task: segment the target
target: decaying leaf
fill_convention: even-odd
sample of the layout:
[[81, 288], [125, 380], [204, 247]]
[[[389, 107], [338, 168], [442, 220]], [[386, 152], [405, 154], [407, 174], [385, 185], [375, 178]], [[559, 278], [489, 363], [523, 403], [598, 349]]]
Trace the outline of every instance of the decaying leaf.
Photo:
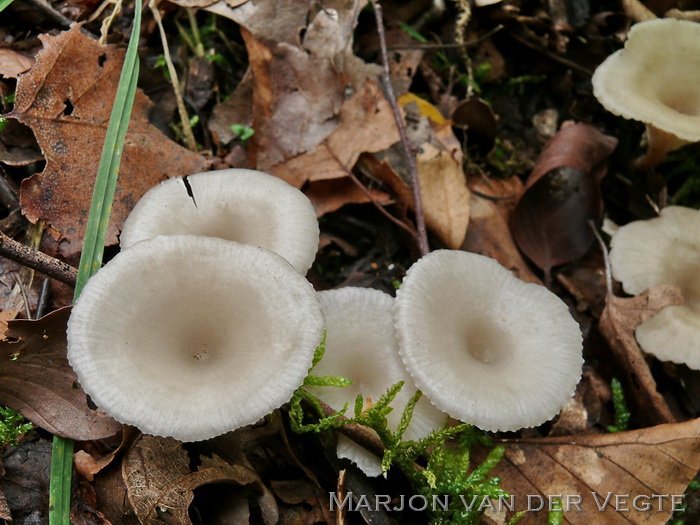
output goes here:
[[60, 436], [80, 440], [100, 439], [114, 435], [121, 430], [121, 425], [98, 410], [91, 409], [88, 405], [87, 395], [78, 387], [77, 378], [66, 357], [66, 325], [70, 312], [68, 307], [53, 312], [36, 321], [22, 320], [11, 321], [7, 337], [14, 338], [0, 342], [0, 403], [17, 411], [34, 424]]
[[512, 220], [513, 236], [519, 248], [539, 267], [547, 272], [553, 267], [579, 258], [584, 255], [594, 241], [594, 235], [588, 221], [600, 221], [603, 205], [600, 189], [600, 182], [605, 173], [605, 159], [613, 152], [618, 140], [603, 134], [591, 125], [582, 123], [565, 123], [544, 149], [527, 181], [524, 191], [515, 208]]
[[461, 164], [461, 148], [446, 150], [426, 143], [421, 146], [417, 159], [421, 195], [426, 223], [449, 249], [459, 249], [463, 242], [466, 235], [469, 218], [469, 203], [470, 193], [467, 187]]
[[399, 101], [403, 106], [407, 114], [419, 119], [415, 126], [409, 127], [409, 138], [417, 149], [416, 159], [423, 210], [427, 226], [432, 230], [449, 249], [459, 249], [465, 238], [469, 221], [470, 194], [462, 166], [463, 156], [461, 145], [454, 135], [451, 127], [437, 108], [425, 100], [409, 93], [403, 95]]
[[[502, 478], [502, 485], [512, 496], [515, 510], [531, 509], [518, 525], [538, 525], [547, 522], [547, 511], [554, 498], [560, 498], [564, 512], [564, 523], [588, 525], [595, 524], [664, 524], [671, 516], [673, 504], [670, 497], [675, 496], [675, 507], [679, 506], [688, 483], [694, 478], [700, 468], [700, 418], [683, 423], [662, 425], [644, 429], [612, 434], [539, 439], [523, 439], [506, 444], [506, 455], [493, 472]], [[501, 524], [506, 516], [506, 508], [502, 506], [503, 513], [491, 512], [491, 520]], [[498, 510], [498, 500], [492, 500], [494, 510]]]
[[[318, 217], [337, 210], [346, 204], [357, 204], [370, 202], [370, 198], [348, 177], [340, 179], [332, 179], [315, 181], [308, 184], [304, 191], [306, 195], [311, 201]], [[370, 194], [375, 201], [381, 205], [387, 205], [391, 203], [391, 198], [387, 193], [374, 189], [369, 189]]]
[[193, 490], [203, 485], [215, 483], [233, 483], [239, 485], [246, 485], [260, 481], [257, 472], [241, 464], [231, 465], [217, 457], [202, 457], [202, 463], [196, 471], [191, 470], [189, 456], [179, 441], [169, 438], [142, 436], [133, 445], [124, 458], [122, 470], [129, 498], [137, 516], [143, 525], [162, 524], [164, 520], [183, 525], [191, 523], [188, 514], [188, 509], [194, 497]]
[[9, 78], [14, 78], [31, 68], [35, 61], [33, 57], [27, 55], [10, 49], [2, 48], [0, 51], [0, 75]]
[[351, 168], [357, 161], [361, 153], [381, 151], [398, 141], [399, 137], [389, 104], [384, 98], [378, 85], [368, 79], [361, 89], [345, 100], [337, 117], [341, 125], [311, 152], [296, 156], [274, 167], [271, 173], [298, 187], [308, 180], [312, 181], [325, 179], [346, 177], [346, 168]]
[[634, 298], [621, 298], [610, 295], [606, 297], [606, 305], [601, 316], [599, 327], [602, 335], [607, 341], [616, 360], [624, 374], [624, 385], [629, 396], [633, 414], [643, 423], [654, 424], [676, 421], [665, 400], [657, 390], [657, 386], [635, 337], [635, 329], [643, 322], [651, 318], [664, 306], [683, 304], [684, 300], [678, 288], [666, 285], [653, 287]]
[[470, 204], [470, 221], [466, 237], [462, 246], [463, 250], [485, 255], [495, 259], [511, 271], [519, 278], [527, 282], [541, 284], [540, 280], [530, 269], [515, 245], [509, 227], [510, 218], [516, 197], [522, 191], [522, 185], [518, 177], [512, 177], [506, 180], [493, 180], [485, 181], [478, 177], [472, 177], [469, 182], [471, 191]]
[[[81, 33], [79, 26], [75, 24], [70, 30], [56, 36], [40, 35], [43, 47], [33, 68], [18, 79], [15, 108], [9, 116], [32, 128], [47, 161], [45, 171], [22, 182], [20, 199], [26, 216], [32, 221], [47, 219], [66, 239], [61, 245], [62, 254], [69, 255], [80, 251], [90, 205], [97, 167], [123, 61], [123, 51], [111, 46], [103, 46]], [[167, 176], [175, 176], [202, 171], [207, 163], [203, 158], [177, 145], [148, 123], [147, 114], [151, 103], [140, 90], [136, 96], [130, 127], [126, 139], [120, 173], [108, 231], [107, 244], [117, 243], [117, 234], [127, 214], [142, 194]]]

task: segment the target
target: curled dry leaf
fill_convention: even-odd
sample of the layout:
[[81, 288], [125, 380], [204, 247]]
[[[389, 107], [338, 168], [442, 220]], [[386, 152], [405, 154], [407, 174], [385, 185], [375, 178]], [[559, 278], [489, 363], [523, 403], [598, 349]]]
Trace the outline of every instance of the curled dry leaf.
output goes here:
[[[363, 190], [348, 177], [340, 179], [333, 179], [313, 181], [305, 188], [304, 192], [314, 206], [317, 217], [337, 210], [346, 204], [356, 204], [372, 202]], [[368, 190], [373, 200], [381, 205], [387, 205], [391, 203], [391, 198], [387, 193], [372, 188]]]
[[66, 358], [66, 325], [71, 308], [62, 308], [35, 321], [19, 320], [9, 322], [10, 328], [6, 336], [11, 339], [0, 342], [0, 403], [17, 411], [34, 424], [56, 435], [79, 440], [99, 439], [115, 435], [121, 429], [121, 425], [98, 410], [90, 409], [86, 393], [78, 387], [77, 378]]
[[527, 181], [524, 191], [515, 208], [511, 225], [513, 236], [519, 248], [539, 267], [548, 272], [552, 267], [580, 258], [589, 249], [595, 238], [588, 221], [598, 222], [602, 215], [603, 203], [600, 191], [600, 182], [605, 173], [605, 159], [613, 152], [618, 140], [603, 134], [591, 125], [583, 123], [565, 123], [562, 128], [545, 147]]
[[466, 237], [462, 246], [463, 250], [485, 255], [495, 259], [511, 271], [519, 278], [527, 282], [541, 284], [540, 280], [530, 269], [515, 245], [509, 227], [509, 223], [516, 197], [522, 191], [522, 184], [517, 177], [512, 177], [506, 180], [485, 180], [479, 177], [472, 177], [469, 182], [471, 191], [470, 204], [470, 221]]
[[[68, 31], [55, 36], [40, 35], [43, 47], [33, 68], [18, 79], [15, 108], [8, 116], [32, 128], [47, 161], [45, 171], [22, 182], [20, 199], [25, 215], [32, 221], [46, 219], [65, 236], [66, 242], [61, 244], [62, 253], [67, 256], [80, 251], [88, 215], [97, 168], [122, 66], [124, 52], [112, 46], [103, 46], [81, 33], [80, 26], [76, 24]], [[108, 231], [107, 244], [117, 243], [117, 234], [126, 216], [142, 194], [167, 176], [183, 175], [204, 170], [207, 164], [204, 158], [177, 145], [149, 124], [147, 116], [151, 103], [141, 91], [137, 91], [129, 132], [126, 138], [118, 183]]]
[[35, 62], [34, 58], [25, 54], [9, 49], [4, 48], [0, 50], [0, 75], [6, 78], [14, 78], [30, 69]]
[[[506, 443], [506, 455], [492, 473], [502, 478], [502, 487], [513, 496], [516, 510], [528, 509], [528, 494], [532, 510], [542, 505], [544, 510], [528, 512], [518, 525], [538, 525], [547, 522], [548, 496], [559, 497], [564, 507], [564, 522], [574, 525], [607, 524], [664, 524], [672, 515], [671, 495], [683, 494], [688, 484], [695, 476], [700, 468], [700, 418], [683, 423], [662, 425], [633, 431], [601, 435], [523, 440]], [[615, 512], [616, 504], [618, 508], [626, 507], [627, 511]], [[642, 510], [647, 503], [652, 504], [648, 510]], [[573, 505], [579, 495], [578, 509]], [[565, 511], [568, 494], [569, 512]], [[676, 505], [680, 502], [677, 495]]]
[[609, 294], [606, 299], [606, 305], [601, 316], [599, 326], [601, 334], [606, 339], [615, 358], [624, 373], [624, 385], [634, 414], [645, 424], [655, 424], [676, 421], [665, 400], [657, 390], [657, 386], [635, 337], [635, 329], [643, 322], [649, 319], [665, 306], [684, 304], [683, 296], [678, 288], [666, 285], [653, 287], [633, 298], [619, 298]]
[[218, 457], [202, 457], [202, 463], [196, 471], [191, 470], [189, 456], [179, 441], [169, 438], [142, 436], [132, 446], [124, 458], [122, 471], [129, 499], [140, 522], [144, 525], [161, 525], [163, 521], [162, 516], [166, 516], [170, 522], [185, 525], [191, 523], [188, 514], [188, 509], [194, 497], [193, 490], [206, 484], [219, 483], [233, 483], [239, 485], [247, 485], [260, 481], [257, 472], [243, 465], [227, 463]]

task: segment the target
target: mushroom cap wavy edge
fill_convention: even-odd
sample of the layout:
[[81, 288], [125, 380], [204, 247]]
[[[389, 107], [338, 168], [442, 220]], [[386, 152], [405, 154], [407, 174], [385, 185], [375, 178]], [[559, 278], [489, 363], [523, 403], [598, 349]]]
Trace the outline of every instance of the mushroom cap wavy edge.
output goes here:
[[[314, 375], [342, 376], [352, 380], [353, 384], [344, 388], [321, 387], [309, 387], [307, 389], [337, 411], [347, 403], [352, 407], [357, 395], [361, 394], [366, 401], [377, 401], [395, 382], [404, 381], [404, 385], [391, 404], [393, 410], [386, 416], [390, 430], [397, 430], [404, 407], [417, 390], [399, 355], [398, 342], [394, 328], [394, 298], [387, 293], [374, 289], [354, 287], [346, 287], [318, 293], [326, 323], [326, 354], [313, 371]], [[447, 415], [435, 407], [423, 396], [416, 405], [411, 422], [404, 435], [404, 439], [418, 440], [444, 425]], [[374, 455], [347, 438], [339, 436], [338, 456], [352, 460], [368, 477], [381, 475], [381, 460]]]
[[223, 238], [268, 249], [284, 257], [301, 273], [306, 273], [313, 263], [319, 243], [319, 228], [313, 205], [302, 192], [281, 179], [256, 170], [238, 169], [226, 169], [167, 179], [145, 193], [125, 221], [120, 239], [121, 248], [125, 249], [140, 241], [159, 235], [192, 234]]
[[661, 210], [660, 216], [651, 219], [635, 221], [620, 227], [611, 238], [610, 261], [614, 278], [622, 283], [624, 291], [632, 295], [636, 295], [655, 285], [668, 284], [679, 288], [685, 300], [684, 305], [666, 307], [636, 329], [636, 337], [642, 349], [662, 360], [685, 364], [691, 368], [700, 370], [700, 210], [678, 206], [669, 206]]
[[437, 250], [421, 258], [408, 271], [396, 298], [396, 325], [403, 361], [418, 386], [433, 404], [453, 417], [490, 431], [508, 431], [537, 426], [554, 417], [573, 395], [582, 371], [582, 337], [580, 329], [562, 300], [542, 286], [523, 282], [493, 259], [464, 251]]
[[68, 358], [86, 392], [98, 406], [117, 420], [137, 427], [145, 433], [190, 441], [204, 440], [252, 423], [289, 400], [306, 375], [323, 332], [323, 319], [318, 298], [311, 284], [285, 260], [269, 250], [215, 238], [189, 235], [158, 236], [138, 243], [120, 253], [89, 280], [74, 307], [67, 328]]

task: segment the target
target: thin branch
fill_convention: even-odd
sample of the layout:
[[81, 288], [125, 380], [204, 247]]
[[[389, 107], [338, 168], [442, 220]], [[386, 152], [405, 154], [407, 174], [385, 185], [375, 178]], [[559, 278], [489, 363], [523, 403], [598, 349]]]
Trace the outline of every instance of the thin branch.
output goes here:
[[77, 270], [68, 264], [55, 258], [27, 246], [12, 239], [0, 231], [0, 255], [32, 269], [54, 278], [71, 286], [75, 286], [77, 275]]
[[384, 88], [395, 119], [406, 158], [409, 176], [411, 180], [415, 207], [418, 246], [421, 255], [429, 254], [429, 247], [422, 203], [415, 151], [407, 136], [404, 120], [396, 99], [390, 80], [390, 73], [385, 34], [381, 7], [378, 0], [372, 0], [380, 43], [380, 47], [383, 66], [383, 73], [379, 76]]
[[373, 196], [370, 191], [357, 177], [349, 168], [345, 166], [342, 162], [332, 150], [328, 148], [330, 154], [347, 175], [367, 197], [374, 206], [386, 217], [392, 222], [409, 233], [413, 237], [418, 241], [417, 231], [389, 213]]

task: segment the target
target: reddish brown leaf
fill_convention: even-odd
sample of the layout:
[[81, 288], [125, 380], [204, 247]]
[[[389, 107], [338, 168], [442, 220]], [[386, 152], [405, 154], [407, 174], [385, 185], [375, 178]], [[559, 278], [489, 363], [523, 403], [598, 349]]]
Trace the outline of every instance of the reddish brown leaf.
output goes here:
[[616, 147], [617, 139], [604, 135], [589, 124], [565, 124], [543, 150], [519, 200], [514, 211], [512, 222], [513, 236], [519, 248], [538, 266], [548, 272], [553, 267], [579, 258], [585, 254], [595, 238], [588, 221], [599, 222], [603, 207], [600, 191], [600, 181], [605, 173], [604, 161]]
[[[65, 236], [67, 242], [61, 244], [62, 251], [66, 256], [80, 251], [92, 195], [93, 185], [124, 56], [123, 51], [111, 46], [103, 46], [81, 33], [79, 26], [75, 25], [70, 30], [56, 36], [40, 35], [44, 47], [38, 55], [36, 65], [18, 79], [15, 108], [9, 116], [31, 127], [47, 160], [45, 171], [22, 182], [20, 199], [26, 215], [31, 221], [46, 219]], [[117, 234], [126, 216], [143, 193], [167, 176], [178, 176], [203, 170], [207, 164], [203, 158], [175, 144], [148, 123], [147, 115], [150, 103], [144, 94], [138, 91], [128, 134], [126, 139], [118, 184], [110, 221], [107, 244], [117, 243]]]
[[629, 399], [633, 412], [643, 423], [652, 424], [675, 421], [665, 400], [657, 390], [656, 384], [645, 359], [636, 341], [634, 333], [638, 325], [654, 316], [664, 306], [683, 304], [683, 298], [679, 289], [671, 286], [662, 285], [654, 287], [635, 297], [629, 298], [621, 298], [610, 295], [606, 297], [606, 305], [601, 316], [599, 328], [602, 335], [606, 339], [615, 358], [622, 371], [626, 392], [630, 392]]
[[[320, 217], [327, 213], [335, 211], [347, 204], [357, 204], [370, 202], [370, 199], [349, 177], [339, 179], [333, 179], [316, 181], [312, 182], [305, 188], [304, 192], [311, 201], [314, 206], [317, 216]], [[391, 201], [389, 195], [384, 192], [374, 189], [370, 189], [369, 191], [373, 199], [381, 205], [388, 205]]]
[[[548, 496], [561, 498], [564, 508], [564, 522], [574, 525], [621, 524], [665, 524], [672, 514], [671, 495], [675, 495], [677, 507], [686, 487], [700, 469], [700, 418], [683, 423], [663, 425], [622, 433], [513, 441], [506, 444], [506, 454], [493, 473], [502, 477], [502, 486], [513, 496], [516, 510], [528, 509], [528, 494], [532, 511], [527, 513], [518, 525], [538, 525], [547, 522]], [[616, 503], [619, 509], [626, 507], [627, 511], [614, 512]], [[541, 504], [545, 509], [534, 511]], [[569, 512], [566, 511], [567, 499], [568, 494]]]
[[471, 190], [470, 223], [462, 249], [494, 258], [524, 281], [541, 284], [539, 278], [533, 274], [515, 245], [508, 225], [516, 197], [522, 189], [522, 185], [516, 176], [503, 181], [485, 181], [478, 177], [471, 177], [469, 185]]
[[202, 463], [196, 472], [191, 470], [189, 457], [179, 441], [169, 438], [143, 436], [134, 443], [124, 459], [122, 470], [129, 498], [137, 516], [143, 525], [162, 525], [161, 515], [165, 515], [174, 523], [185, 525], [191, 523], [188, 514], [188, 509], [194, 497], [193, 490], [203, 485], [222, 482], [246, 485], [260, 481], [255, 471], [241, 464], [230, 465], [216, 456], [212, 458], [202, 457]]
[[18, 52], [10, 49], [2, 48], [0, 51], [0, 75], [1, 75], [7, 78], [14, 78], [31, 68], [35, 61], [33, 57]]
[[98, 439], [114, 435], [121, 429], [121, 425], [98, 410], [91, 409], [88, 405], [87, 395], [78, 387], [77, 378], [67, 361], [65, 329], [71, 309], [66, 308], [56, 311], [36, 321], [20, 320], [11, 322], [7, 336], [18, 341], [7, 340], [0, 342], [0, 403], [17, 411], [34, 424], [60, 436], [80, 440]]

